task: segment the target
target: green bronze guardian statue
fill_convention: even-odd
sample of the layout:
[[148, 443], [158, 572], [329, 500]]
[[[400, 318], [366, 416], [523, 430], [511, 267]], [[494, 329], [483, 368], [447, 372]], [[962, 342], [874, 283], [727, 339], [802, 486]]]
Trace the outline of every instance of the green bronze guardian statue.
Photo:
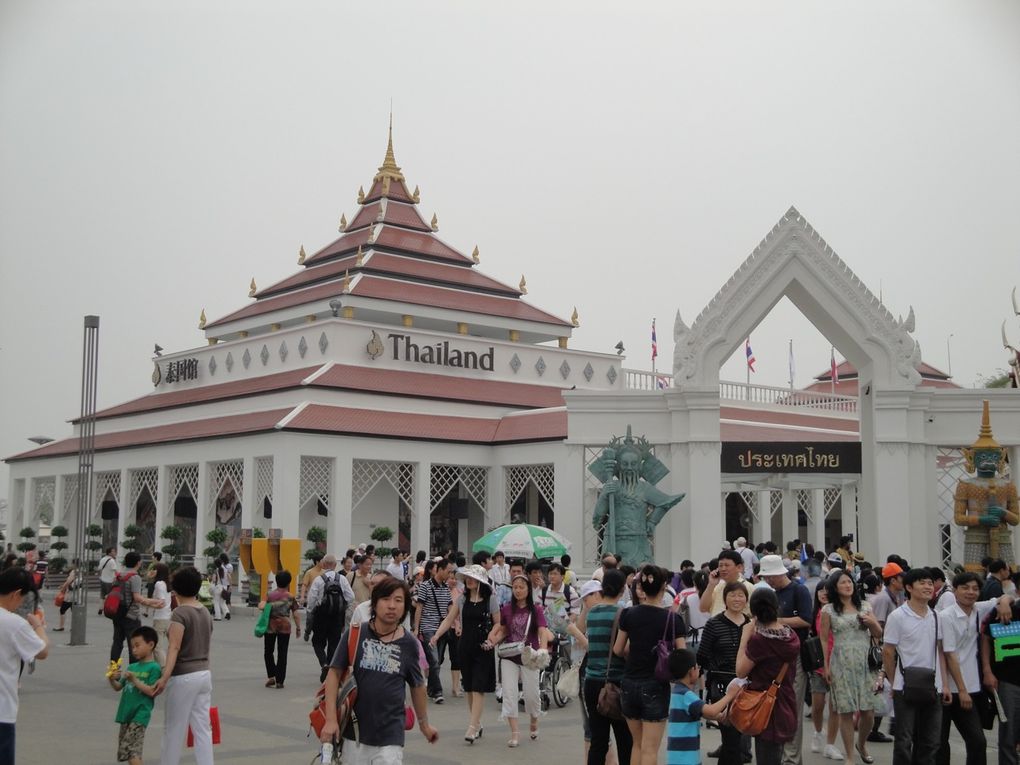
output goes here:
[[964, 450], [967, 472], [976, 472], [976, 476], [962, 479], [957, 485], [954, 500], [954, 522], [965, 529], [965, 570], [982, 572], [981, 560], [985, 557], [1000, 558], [1013, 568], [1015, 564], [1011, 527], [1020, 523], [1020, 511], [1016, 486], [1011, 481], [997, 476], [1005, 466], [1006, 452], [993, 438], [990, 423], [989, 402], [985, 399], [979, 438], [971, 447]]
[[654, 487], [670, 471], [652, 453], [647, 440], [640, 436], [635, 442], [629, 425], [626, 438], [614, 437], [600, 456], [589, 467], [590, 472], [603, 483], [595, 508], [592, 521], [595, 529], [604, 527], [600, 554], [611, 552], [622, 558], [622, 563], [637, 567], [644, 563], [653, 561], [651, 542], [656, 527], [669, 510], [684, 498], [685, 494], [669, 495]]

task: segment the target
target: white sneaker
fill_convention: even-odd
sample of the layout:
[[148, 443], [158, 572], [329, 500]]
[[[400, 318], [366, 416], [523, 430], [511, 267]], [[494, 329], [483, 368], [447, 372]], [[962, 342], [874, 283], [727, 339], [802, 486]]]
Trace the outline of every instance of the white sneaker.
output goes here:
[[842, 761], [845, 759], [843, 755], [835, 745], [826, 745], [824, 751], [824, 758], [834, 760]]
[[812, 738], [810, 748], [811, 752], [817, 753], [822, 751], [824, 747], [824, 740], [822, 732], [814, 732]]

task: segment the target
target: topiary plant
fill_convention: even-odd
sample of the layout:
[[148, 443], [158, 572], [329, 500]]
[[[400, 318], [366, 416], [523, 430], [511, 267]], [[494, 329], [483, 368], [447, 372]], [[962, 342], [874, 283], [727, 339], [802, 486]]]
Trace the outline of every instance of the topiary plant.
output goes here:
[[33, 542], [31, 540], [37, 536], [35, 530], [30, 527], [25, 527], [20, 530], [19, 535], [24, 540], [16, 546], [16, 549], [22, 552], [27, 552], [36, 549], [37, 545]]
[[121, 545], [124, 549], [131, 550], [137, 550], [142, 547], [142, 542], [137, 538], [142, 535], [143, 531], [139, 526], [132, 524], [125, 527], [124, 531], [125, 537]]
[[210, 559], [209, 568], [210, 570], [215, 567], [216, 561], [224, 551], [222, 547], [227, 538], [227, 533], [221, 528], [216, 528], [209, 531], [206, 536], [206, 540], [212, 544], [203, 550], [203, 554]]

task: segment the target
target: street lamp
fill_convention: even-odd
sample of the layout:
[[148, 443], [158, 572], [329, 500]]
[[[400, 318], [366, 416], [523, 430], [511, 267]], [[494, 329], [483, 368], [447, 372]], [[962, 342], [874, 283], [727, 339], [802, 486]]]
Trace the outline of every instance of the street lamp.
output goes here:
[[952, 376], [951, 369], [951, 354], [950, 341], [954, 335], [953, 333], [950, 333], [947, 338], [947, 372], [950, 377]]

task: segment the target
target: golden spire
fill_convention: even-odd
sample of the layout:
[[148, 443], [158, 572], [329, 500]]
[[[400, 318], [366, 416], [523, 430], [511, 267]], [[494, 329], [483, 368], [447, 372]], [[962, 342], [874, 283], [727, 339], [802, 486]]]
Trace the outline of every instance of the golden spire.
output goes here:
[[527, 293], [527, 289], [526, 280], [523, 273], [519, 285], [519, 290], [522, 295]]
[[989, 400], [984, 400], [983, 405], [983, 409], [982, 420], [978, 439], [970, 448], [978, 450], [987, 449], [997, 449], [1001, 448], [999, 443], [993, 438], [990, 422]]
[[385, 183], [385, 179], [404, 181], [404, 177], [401, 172], [401, 168], [396, 165], [393, 148], [392, 127], [392, 111], [390, 116], [387, 148], [383, 163], [378, 169], [378, 172], [374, 178], [374, 181], [378, 181], [383, 180], [388, 191], [388, 184]]
[[343, 232], [347, 229], [348, 222], [344, 213], [342, 213], [339, 224], [339, 229], [338, 227], [339, 232]]
[[573, 327], [579, 327], [579, 316], [577, 308], [575, 306], [570, 320]]
[[420, 203], [420, 191], [418, 185], [416, 185], [414, 191], [412, 195], [412, 199], [415, 204]]
[[365, 195], [363, 187], [359, 186], [357, 202], [360, 204], [364, 204]]
[[437, 214], [434, 213], [431, 222], [431, 228], [433, 232], [437, 232], [439, 228], [438, 223], [438, 219]]
[[297, 263], [300, 265], [304, 264], [306, 258], [306, 254], [302, 244], [299, 251]]
[[359, 245], [357, 251], [356, 267], [360, 267], [363, 266], [364, 256], [361, 245]]
[[198, 324], [198, 329], [204, 329], [206, 325], [207, 321], [204, 309], [204, 307], [201, 311]]
[[369, 245], [374, 244], [376, 237], [376, 231], [374, 226], [370, 226], [368, 230], [369, 232], [369, 236], [367, 242]]
[[479, 249], [477, 245], [474, 248], [471, 256], [474, 263], [476, 264], [480, 263], [480, 258]]
[[256, 283], [254, 277], [253, 277], [250, 283], [250, 287], [248, 296], [253, 299], [256, 295], [257, 289]]
[[349, 294], [351, 286], [351, 279], [349, 274], [349, 270], [346, 270], [344, 279], [342, 287], [342, 294]]

